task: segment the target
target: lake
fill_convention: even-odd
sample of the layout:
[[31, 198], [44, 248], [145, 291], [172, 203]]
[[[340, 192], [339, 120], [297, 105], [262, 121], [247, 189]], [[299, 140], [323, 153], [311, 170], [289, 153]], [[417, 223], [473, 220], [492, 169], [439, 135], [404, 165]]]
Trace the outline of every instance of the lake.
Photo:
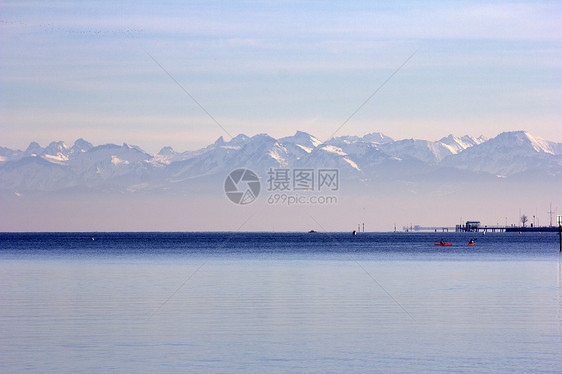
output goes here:
[[[562, 270], [557, 233], [359, 233], [356, 237], [348, 233], [228, 233], [0, 233], [0, 372], [63, 373], [97, 372], [178, 373], [328, 373], [357, 372], [408, 373], [431, 372], [454, 373], [477, 372], [512, 373], [516, 372], [555, 373], [562, 371]], [[442, 238], [453, 246], [435, 246]], [[467, 246], [469, 239], [476, 239], [474, 246]]]

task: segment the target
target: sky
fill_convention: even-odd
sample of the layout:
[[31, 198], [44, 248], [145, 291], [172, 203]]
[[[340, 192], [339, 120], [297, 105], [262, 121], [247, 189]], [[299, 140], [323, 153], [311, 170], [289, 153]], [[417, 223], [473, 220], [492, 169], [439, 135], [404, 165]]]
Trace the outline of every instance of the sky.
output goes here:
[[502, 131], [525, 130], [544, 139], [562, 142], [562, 35], [560, 31], [561, 1], [413, 1], [391, 2], [365, 1], [205, 1], [173, 2], [113, 1], [0, 1], [0, 145], [24, 150], [32, 140], [44, 145], [59, 139], [71, 144], [80, 137], [96, 144], [128, 142], [153, 153], [168, 145], [179, 151], [201, 148], [221, 137], [267, 133], [275, 137], [289, 136], [299, 129], [326, 141], [370, 96], [374, 95], [335, 135], [359, 135], [379, 131], [396, 139], [413, 138], [436, 140], [449, 134], [493, 137]]

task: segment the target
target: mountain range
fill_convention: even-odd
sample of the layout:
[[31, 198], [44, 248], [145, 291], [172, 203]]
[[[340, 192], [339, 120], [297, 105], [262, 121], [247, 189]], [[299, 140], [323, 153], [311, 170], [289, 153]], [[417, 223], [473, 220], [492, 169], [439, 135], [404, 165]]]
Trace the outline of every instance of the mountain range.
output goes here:
[[116, 192], [120, 193], [205, 191], [210, 183], [221, 188], [227, 174], [233, 170], [244, 167], [253, 170], [264, 180], [270, 168], [338, 168], [342, 182], [358, 191], [368, 191], [370, 186], [388, 185], [412, 188], [447, 183], [473, 183], [477, 181], [532, 181], [561, 183], [562, 177], [562, 144], [539, 138], [523, 131], [504, 132], [493, 138], [449, 135], [437, 141], [413, 139], [396, 140], [377, 132], [362, 136], [339, 136], [323, 142], [308, 133], [297, 131], [294, 135], [276, 139], [266, 134], [259, 134], [251, 137], [241, 134], [229, 140], [220, 138], [207, 147], [193, 151], [178, 152], [169, 147], [164, 147], [156, 154], [150, 154], [137, 146], [108, 144], [95, 146], [83, 139], [78, 139], [71, 147], [60, 141], [53, 142], [44, 148], [34, 141], [23, 151], [0, 147], [0, 192], [19, 195], [34, 192], [58, 192], [73, 191]]

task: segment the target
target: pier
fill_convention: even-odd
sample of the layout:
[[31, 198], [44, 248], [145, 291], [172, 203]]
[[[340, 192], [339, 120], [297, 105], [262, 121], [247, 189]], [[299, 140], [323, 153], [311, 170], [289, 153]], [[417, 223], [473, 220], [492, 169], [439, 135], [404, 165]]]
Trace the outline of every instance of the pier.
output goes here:
[[529, 226], [519, 226], [515, 225], [507, 226], [494, 225], [496, 226], [481, 225], [479, 221], [468, 221], [463, 225], [455, 225], [455, 232], [558, 232], [558, 227], [554, 226], [535, 226], [532, 224]]
[[529, 226], [521, 226], [513, 225], [509, 226], [499, 225], [481, 225], [480, 221], [466, 221], [464, 225], [458, 224], [454, 227], [440, 226], [425, 226], [417, 225], [403, 226], [403, 232], [429, 232], [427, 231], [435, 232], [485, 232], [483, 233], [490, 232], [558, 232], [558, 226], [535, 226], [532, 224]]
[[432, 227], [426, 227], [418, 225], [413, 225], [415, 226], [404, 226], [403, 229], [406, 232], [430, 231], [439, 232], [447, 232], [455, 230], [455, 228], [453, 227], [446, 227], [442, 226]]

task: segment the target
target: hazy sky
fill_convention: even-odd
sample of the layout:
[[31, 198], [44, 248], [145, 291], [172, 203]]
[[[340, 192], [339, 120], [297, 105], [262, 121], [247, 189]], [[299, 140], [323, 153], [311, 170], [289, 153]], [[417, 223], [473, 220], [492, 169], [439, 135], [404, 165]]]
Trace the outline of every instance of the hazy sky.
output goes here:
[[408, 1], [401, 2], [333, 1], [223, 1], [155, 2], [125, 1], [0, 1], [0, 145], [23, 149], [34, 139], [44, 146], [54, 139], [71, 143], [80, 136], [96, 144], [127, 141], [154, 153], [167, 144], [180, 151], [205, 146], [225, 134], [149, 56], [153, 56], [231, 135], [265, 133], [281, 137], [302, 129], [324, 140], [415, 51], [415, 55], [338, 134], [358, 135], [379, 130], [394, 138], [422, 138], [434, 140], [449, 134], [494, 136], [502, 131], [524, 129], [538, 136], [562, 143], [562, 35], [561, 31], [562, 1], [476, 1], [456, 2]]

